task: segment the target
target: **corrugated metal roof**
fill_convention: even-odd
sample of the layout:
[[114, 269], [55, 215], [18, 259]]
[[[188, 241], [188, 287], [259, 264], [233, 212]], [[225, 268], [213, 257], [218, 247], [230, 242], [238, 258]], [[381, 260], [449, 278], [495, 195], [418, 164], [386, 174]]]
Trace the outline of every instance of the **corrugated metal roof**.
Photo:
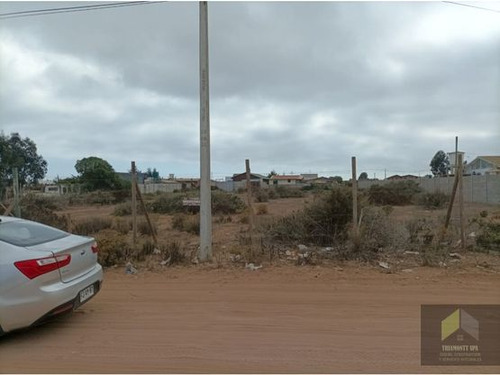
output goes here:
[[493, 164], [498, 168], [500, 167], [500, 156], [479, 156], [477, 157]]
[[271, 177], [271, 179], [276, 180], [303, 180], [303, 176], [297, 175], [275, 175]]

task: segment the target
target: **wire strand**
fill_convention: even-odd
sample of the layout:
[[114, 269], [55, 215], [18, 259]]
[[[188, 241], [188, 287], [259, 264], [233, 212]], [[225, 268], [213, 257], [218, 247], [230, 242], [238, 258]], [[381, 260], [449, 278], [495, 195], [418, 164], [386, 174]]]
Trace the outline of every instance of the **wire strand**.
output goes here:
[[473, 8], [481, 10], [483, 10], [498, 13], [500, 13], [500, 10], [497, 10], [489, 8], [483, 7], [467, 4], [460, 3], [451, 1], [443, 1], [443, 3], [447, 3], [449, 4], [461, 6]]
[[39, 16], [63, 13], [71, 13], [76, 12], [96, 10], [116, 8], [132, 6], [137, 6], [164, 3], [168, 1], [135, 1], [133, 2], [110, 3], [69, 7], [42, 9], [33, 10], [16, 12], [4, 13], [0, 13], [0, 20], [7, 19], [27, 17], [34, 16]]

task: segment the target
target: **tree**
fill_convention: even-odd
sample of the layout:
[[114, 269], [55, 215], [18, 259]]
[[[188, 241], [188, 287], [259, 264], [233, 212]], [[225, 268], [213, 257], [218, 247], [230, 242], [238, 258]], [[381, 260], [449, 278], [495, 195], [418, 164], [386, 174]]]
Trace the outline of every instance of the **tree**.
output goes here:
[[277, 175], [277, 172], [274, 170], [272, 170], [267, 176], [267, 178], [270, 178]]
[[38, 183], [38, 181], [44, 178], [47, 172], [47, 163], [41, 155], [38, 156], [36, 144], [29, 138], [22, 139], [18, 133], [12, 133], [9, 137], [0, 132], [0, 185], [12, 182], [12, 168], [17, 167], [18, 169], [19, 182], [21, 186], [32, 183]]
[[154, 182], [158, 182], [160, 180], [160, 176], [158, 171], [154, 167], [152, 171], [151, 168], [147, 168], [147, 172], [145, 173], [146, 177], [151, 178]]
[[368, 179], [368, 175], [367, 172], [362, 172], [359, 176], [359, 178], [357, 179], [362, 180], [366, 180]]
[[90, 191], [97, 190], [107, 190], [120, 189], [122, 186], [119, 176], [115, 172], [112, 166], [106, 161], [100, 158], [92, 156], [93, 157], [84, 158], [76, 162], [75, 167], [76, 170], [79, 174], [79, 179], [81, 183], [83, 183], [85, 188]]
[[434, 176], [445, 176], [449, 173], [450, 169], [450, 163], [449, 159], [447, 155], [444, 151], [440, 150], [434, 155], [430, 163], [431, 171]]
[[344, 181], [343, 180], [341, 176], [336, 176], [332, 177], [332, 180], [335, 181], [340, 184]]

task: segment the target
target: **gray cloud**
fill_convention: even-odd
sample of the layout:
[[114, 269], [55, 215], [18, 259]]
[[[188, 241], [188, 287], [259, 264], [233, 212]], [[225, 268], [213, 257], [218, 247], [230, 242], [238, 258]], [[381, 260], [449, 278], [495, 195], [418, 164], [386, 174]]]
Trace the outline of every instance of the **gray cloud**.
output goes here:
[[[361, 168], [381, 176], [384, 170], [427, 174], [429, 161], [438, 149], [453, 150], [455, 134], [461, 137], [461, 148], [472, 158], [480, 154], [498, 154], [500, 134], [500, 29], [497, 15], [440, 3], [214, 3], [209, 4], [212, 159], [214, 178], [244, 170], [244, 158], [251, 158], [253, 169], [264, 173], [272, 170], [349, 175], [350, 157], [356, 155]], [[122, 171], [135, 159], [142, 168], [157, 167], [162, 174], [197, 175], [199, 162], [198, 49], [198, 3], [163, 3], [136, 7], [5, 20], [0, 21], [0, 77], [0, 118], [4, 132], [18, 131], [34, 140], [49, 163], [49, 176], [71, 174], [76, 160], [93, 154], [105, 158]], [[1, 12], [63, 6], [67, 3], [7, 3], [1, 3]]]

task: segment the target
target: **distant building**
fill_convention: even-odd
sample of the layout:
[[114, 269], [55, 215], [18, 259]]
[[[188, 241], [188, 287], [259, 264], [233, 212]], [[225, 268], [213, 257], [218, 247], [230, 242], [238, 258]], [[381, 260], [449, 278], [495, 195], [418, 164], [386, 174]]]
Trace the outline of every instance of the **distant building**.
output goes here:
[[[122, 180], [130, 182], [132, 181], [132, 176], [131, 172], [115, 172]], [[147, 178], [147, 177], [146, 173], [141, 172], [137, 172], [137, 181], [139, 184], [143, 184]]]
[[448, 153], [448, 155], [450, 163], [450, 174], [454, 176], [458, 167], [458, 162], [460, 154], [462, 157], [462, 162], [466, 161], [465, 160], [464, 157], [465, 153], [460, 151], [456, 152], [452, 152]]
[[318, 174], [314, 174], [311, 173], [307, 174], [301, 174], [301, 175], [304, 179], [306, 181], [318, 179]]
[[[246, 172], [242, 173], [233, 175], [231, 179], [233, 180], [231, 181], [246, 181]], [[259, 174], [251, 173], [250, 174], [250, 179], [252, 182], [257, 181], [262, 181], [264, 178], [265, 177]]]
[[300, 175], [273, 175], [269, 180], [269, 184], [275, 186], [291, 186], [299, 184], [303, 182], [304, 181], [304, 177]]
[[500, 156], [479, 156], [471, 162], [465, 165], [465, 174], [470, 175], [500, 175]]
[[332, 177], [319, 177], [306, 181], [309, 183], [313, 185], [317, 185], [334, 184], [338, 184], [338, 180]]
[[198, 178], [176, 178], [175, 181], [181, 184], [182, 190], [186, 190], [199, 188], [200, 186], [200, 179]]
[[[259, 174], [251, 173], [250, 176], [250, 182], [252, 187], [262, 187], [265, 177]], [[246, 184], [246, 171], [245, 173], [235, 174], [233, 175], [231, 180], [234, 182], [245, 182]]]
[[407, 174], [409, 175], [394, 175], [387, 178], [387, 180], [392, 180], [390, 181], [399, 180], [409, 180], [416, 179], [420, 178], [418, 176]]

